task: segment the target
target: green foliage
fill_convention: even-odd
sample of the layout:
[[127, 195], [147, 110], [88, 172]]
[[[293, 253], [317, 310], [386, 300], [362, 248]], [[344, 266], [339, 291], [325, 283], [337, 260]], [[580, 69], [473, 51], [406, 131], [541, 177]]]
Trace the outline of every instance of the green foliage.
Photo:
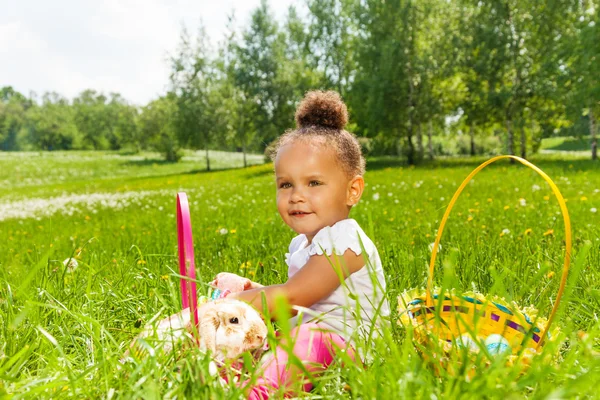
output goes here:
[[[468, 155], [478, 154], [475, 143], [484, 141], [492, 131], [506, 143], [506, 152], [526, 157], [539, 149], [541, 138], [556, 135], [591, 135], [592, 157], [596, 157], [600, 90], [598, 59], [600, 38], [599, 0], [542, 2], [533, 0], [478, 1], [410, 0], [306, 0], [291, 7], [283, 21], [276, 21], [267, 1], [263, 0], [238, 30], [232, 16], [228, 33], [215, 50], [201, 25], [195, 35], [183, 28], [178, 49], [170, 57], [170, 87], [161, 97], [170, 97], [174, 102], [168, 130], [175, 136], [154, 140], [169, 159], [177, 159], [176, 148], [204, 149], [235, 149], [243, 152], [260, 152], [286, 130], [293, 127], [294, 107], [308, 89], [333, 89], [341, 93], [350, 108], [350, 129], [361, 137], [371, 138], [375, 153], [402, 156], [411, 164], [435, 157], [426, 139], [434, 129], [445, 135], [459, 129], [447, 121], [459, 117], [460, 130], [471, 136]], [[21, 95], [8, 86], [0, 91], [0, 150], [27, 148], [144, 149], [150, 146], [149, 135], [139, 133], [141, 107], [131, 105], [116, 92], [108, 95], [88, 89], [71, 101], [77, 133], [72, 129], [64, 133], [32, 135], [32, 125], [44, 125], [37, 109], [57, 113], [56, 109]], [[43, 117], [68, 127], [66, 115]], [[52, 144], [38, 142], [41, 138], [58, 140]]]
[[166, 96], [153, 101], [143, 108], [138, 120], [138, 126], [137, 128], [140, 133], [140, 142], [143, 148], [150, 148], [162, 153], [166, 161], [173, 162], [179, 161], [182, 156], [182, 151], [177, 137], [175, 131], [173, 118], [175, 114], [176, 103], [172, 96]]
[[42, 105], [38, 107], [33, 107], [28, 110], [27, 117], [27, 134], [30, 142], [37, 149], [45, 150], [74, 149], [81, 148], [84, 137], [81, 136], [76, 123], [76, 114], [74, 109], [70, 107], [66, 99], [55, 93], [49, 93], [43, 96]]

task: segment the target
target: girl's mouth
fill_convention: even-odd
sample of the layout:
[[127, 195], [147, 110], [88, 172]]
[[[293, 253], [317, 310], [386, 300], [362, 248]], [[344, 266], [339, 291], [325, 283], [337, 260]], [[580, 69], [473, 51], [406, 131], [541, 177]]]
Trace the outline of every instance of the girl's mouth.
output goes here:
[[290, 212], [290, 215], [294, 217], [301, 217], [312, 214], [312, 213], [300, 211], [294, 211]]

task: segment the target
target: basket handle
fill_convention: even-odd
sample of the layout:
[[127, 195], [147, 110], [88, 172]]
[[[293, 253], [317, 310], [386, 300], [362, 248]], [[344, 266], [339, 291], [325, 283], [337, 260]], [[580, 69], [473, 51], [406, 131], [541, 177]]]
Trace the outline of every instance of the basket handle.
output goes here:
[[180, 280], [182, 299], [182, 305], [183, 309], [190, 307], [190, 311], [196, 328], [199, 324], [197, 312], [197, 295], [194, 253], [192, 234], [191, 220], [188, 201], [186, 193], [181, 192], [177, 194], [177, 217], [178, 239], [179, 268], [181, 277]]
[[429, 273], [426, 294], [426, 305], [429, 307], [433, 306], [433, 299], [432, 295], [434, 267], [440, 241], [444, 228], [450, 213], [454, 205], [462, 191], [475, 175], [488, 165], [496, 161], [503, 159], [513, 159], [532, 169], [542, 176], [550, 186], [558, 201], [561, 209], [565, 228], [565, 254], [563, 270], [559, 288], [553, 308], [548, 318], [548, 322], [539, 342], [536, 346], [541, 345], [545, 338], [559, 306], [561, 298], [563, 294], [567, 279], [570, 264], [572, 240], [571, 239], [571, 225], [566, 203], [558, 188], [548, 175], [536, 166], [525, 159], [516, 156], [508, 155], [502, 155], [491, 158], [483, 163], [471, 172], [459, 187], [453, 196], [444, 214], [437, 233], [432, 252], [429, 268]]

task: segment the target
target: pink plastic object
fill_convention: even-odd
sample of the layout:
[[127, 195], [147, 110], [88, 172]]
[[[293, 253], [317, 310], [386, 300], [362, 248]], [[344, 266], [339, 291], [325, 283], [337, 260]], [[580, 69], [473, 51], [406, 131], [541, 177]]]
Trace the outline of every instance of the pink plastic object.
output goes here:
[[177, 194], [177, 215], [178, 237], [179, 266], [181, 278], [180, 277], [182, 300], [182, 306], [184, 309], [190, 307], [190, 313], [193, 315], [195, 326], [198, 326], [196, 281], [191, 221], [187, 197], [183, 191]]

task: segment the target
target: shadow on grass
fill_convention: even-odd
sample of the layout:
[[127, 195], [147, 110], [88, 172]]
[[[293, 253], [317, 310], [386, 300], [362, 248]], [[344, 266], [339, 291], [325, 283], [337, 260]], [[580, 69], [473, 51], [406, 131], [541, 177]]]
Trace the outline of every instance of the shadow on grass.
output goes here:
[[151, 159], [145, 158], [147, 159], [139, 160], [128, 160], [121, 163], [121, 165], [126, 166], [135, 166], [140, 167], [156, 165], [174, 165], [178, 163], [177, 161], [169, 161], [162, 159]]
[[[461, 167], [473, 169], [494, 156], [456, 157], [437, 158], [434, 160], [424, 160], [413, 167], [410, 167], [405, 157], [387, 157], [376, 157], [367, 159], [367, 171], [372, 171], [383, 170], [389, 168], [405, 168], [426, 169], [461, 168]], [[555, 156], [547, 156], [537, 154], [527, 160], [542, 169], [546, 168], [551, 169], [562, 169], [573, 172], [578, 171], [595, 171], [600, 172], [600, 161], [592, 161], [591, 159], [577, 158], [570, 158], [562, 159]], [[499, 160], [485, 168], [487, 169], [510, 166], [511, 160]], [[515, 160], [513, 166], [521, 168], [528, 168]]]
[[562, 142], [558, 143], [553, 146], [549, 147], [545, 147], [544, 150], [561, 151], [589, 151], [591, 147], [591, 143], [589, 138], [565, 138]]
[[[245, 167], [239, 166], [212, 168], [210, 171], [205, 168], [199, 169], [193, 169], [185, 171], [173, 172], [169, 173], [130, 177], [129, 179], [134, 181], [160, 179], [167, 178], [171, 178], [179, 176], [200, 175], [209, 174], [227, 171], [238, 171], [242, 173], [246, 172], [246, 177], [253, 178], [268, 175], [273, 173], [272, 169], [255, 168], [266, 164], [252, 164]], [[156, 160], [156, 163], [150, 162], [144, 165], [160, 164], [165, 165], [175, 165], [175, 162], [169, 162], [162, 160]], [[123, 163], [123, 165], [128, 164], [140, 163], [141, 161], [134, 161]]]

